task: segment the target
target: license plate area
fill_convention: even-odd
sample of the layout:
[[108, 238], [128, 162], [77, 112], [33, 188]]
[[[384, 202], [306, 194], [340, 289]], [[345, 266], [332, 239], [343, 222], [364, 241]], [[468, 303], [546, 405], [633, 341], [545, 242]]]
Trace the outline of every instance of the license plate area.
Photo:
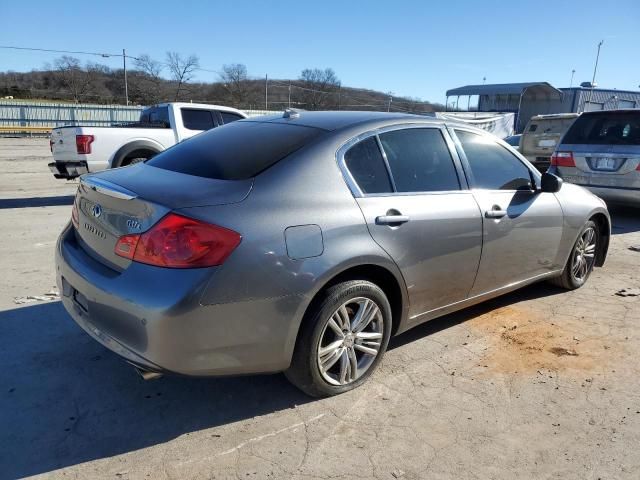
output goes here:
[[618, 170], [624, 161], [624, 159], [622, 159], [611, 157], [593, 157], [589, 163], [592, 170], [598, 171], [611, 172]]

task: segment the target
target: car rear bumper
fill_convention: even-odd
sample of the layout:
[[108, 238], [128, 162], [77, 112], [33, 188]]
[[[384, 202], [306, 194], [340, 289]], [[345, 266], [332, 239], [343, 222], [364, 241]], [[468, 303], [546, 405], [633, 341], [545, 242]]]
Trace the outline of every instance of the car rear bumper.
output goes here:
[[56, 277], [63, 305], [72, 318], [93, 338], [131, 363], [147, 371], [202, 376], [277, 372], [287, 368], [291, 359], [285, 353], [292, 320], [285, 313], [297, 311], [301, 299], [297, 297], [259, 300], [213, 305], [201, 305], [199, 300], [215, 272], [210, 269], [168, 269], [134, 263], [123, 272], [116, 272], [96, 261], [83, 250], [76, 241], [73, 228], [70, 224], [60, 236], [56, 249]]
[[596, 195], [609, 202], [635, 206], [640, 206], [640, 189], [602, 186], [592, 185], [583, 185], [577, 184], [587, 189]]
[[54, 161], [56, 162], [49, 163], [48, 166], [55, 178], [74, 179], [88, 172], [87, 161]]

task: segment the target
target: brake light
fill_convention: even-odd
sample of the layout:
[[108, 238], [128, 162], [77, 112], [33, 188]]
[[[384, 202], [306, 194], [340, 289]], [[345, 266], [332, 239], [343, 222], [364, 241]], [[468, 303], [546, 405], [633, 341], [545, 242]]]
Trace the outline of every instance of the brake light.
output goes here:
[[72, 223], [76, 229], [79, 227], [79, 218], [77, 204], [77, 202], [74, 198], [71, 217]]
[[636, 169], [638, 171], [640, 171], [640, 163], [639, 163]]
[[119, 238], [115, 247], [115, 254], [133, 261], [157, 266], [175, 268], [192, 268], [213, 266], [222, 264], [241, 242], [241, 235], [235, 231], [171, 213], [164, 217], [148, 231], [141, 234], [126, 235]]
[[557, 151], [552, 154], [551, 159], [551, 166], [566, 167], [575, 167], [575, 163], [574, 158], [572, 152], [563, 152]]
[[91, 144], [94, 140], [94, 135], [76, 135], [76, 145], [78, 154], [91, 154]]

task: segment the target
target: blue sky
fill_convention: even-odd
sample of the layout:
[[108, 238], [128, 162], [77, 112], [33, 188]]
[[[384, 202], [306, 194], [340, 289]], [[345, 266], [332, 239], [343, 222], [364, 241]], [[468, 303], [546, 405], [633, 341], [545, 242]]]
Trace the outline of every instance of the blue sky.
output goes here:
[[[368, 88], [444, 103], [446, 89], [468, 84], [489, 83], [547, 81], [558, 87], [568, 87], [572, 69], [576, 70], [574, 84], [591, 79], [597, 43], [604, 40], [597, 77], [599, 86], [623, 89], [637, 89], [640, 84], [640, 0], [519, 2], [495, 0], [430, 2], [426, 1], [271, 1], [127, 1], [112, 0], [108, 2], [67, 0], [60, 2], [33, 0], [26, 2], [0, 0], [0, 45], [106, 52], [118, 52], [124, 47], [131, 56], [145, 53], [162, 60], [167, 50], [199, 55], [202, 68], [217, 70], [225, 63], [245, 63], [250, 74], [257, 77], [294, 78], [306, 67], [332, 67], [344, 85]], [[27, 71], [40, 68], [55, 58], [56, 54], [0, 50], [0, 70]], [[113, 67], [120, 66], [120, 60], [78, 56], [84, 60], [99, 61]], [[208, 81], [216, 79], [216, 73], [199, 72], [197, 78]]]

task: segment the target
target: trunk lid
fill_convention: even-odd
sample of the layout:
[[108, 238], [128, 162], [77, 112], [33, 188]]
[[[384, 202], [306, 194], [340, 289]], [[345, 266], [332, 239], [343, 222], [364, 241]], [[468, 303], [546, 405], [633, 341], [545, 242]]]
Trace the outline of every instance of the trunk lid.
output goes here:
[[245, 199], [250, 192], [253, 184], [253, 179], [235, 181], [210, 179], [177, 173], [141, 164], [120, 168], [81, 177], [76, 199], [78, 214], [78, 227], [76, 231], [76, 238], [83, 249], [96, 260], [116, 270], [121, 271], [128, 267], [131, 261], [115, 254], [115, 246], [119, 237], [128, 234], [139, 234], [149, 229], [172, 210], [190, 207], [236, 203]]

